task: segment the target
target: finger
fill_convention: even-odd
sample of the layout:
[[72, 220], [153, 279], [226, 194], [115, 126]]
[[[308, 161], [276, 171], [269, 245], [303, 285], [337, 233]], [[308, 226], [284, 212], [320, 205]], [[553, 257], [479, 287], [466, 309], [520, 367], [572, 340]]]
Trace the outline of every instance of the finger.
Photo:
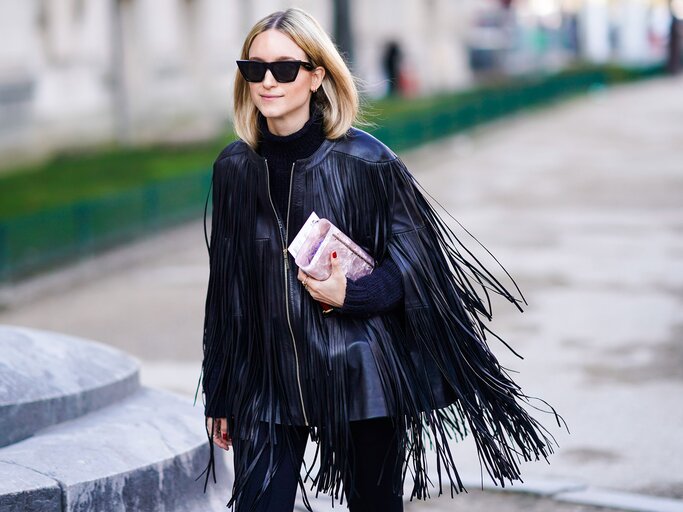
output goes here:
[[214, 439], [214, 445], [215, 445], [224, 450], [229, 450], [229, 448], [226, 442], [222, 440], [216, 439]]
[[312, 276], [305, 273], [302, 274], [301, 282], [302, 284], [306, 283], [306, 286], [310, 287], [310, 284], [318, 281], [313, 277]]
[[227, 418], [222, 418], [221, 421], [222, 438], [224, 442], [226, 445], [226, 449], [228, 449], [227, 446], [231, 446], [232, 444], [232, 438], [229, 429]]
[[[228, 446], [232, 446], [232, 436], [230, 433], [230, 427], [228, 424], [228, 420], [227, 418], [223, 418], [222, 423], [223, 421], [223, 434], [224, 432], [223, 438], [226, 442]], [[226, 449], [227, 451], [227, 446]]]
[[330, 255], [331, 266], [332, 268], [332, 273], [335, 273], [341, 270], [339, 259], [337, 256], [337, 252], [333, 251]]
[[220, 433], [215, 434], [212, 439], [214, 444], [222, 448], [227, 450], [229, 442], [230, 444], [231, 442], [231, 438], [229, 437], [225, 438], [223, 432], [218, 432]]
[[307, 276], [307, 278], [305, 281], [307, 290], [310, 293], [318, 288], [318, 285], [322, 283], [324, 281], [320, 281], [311, 276]]

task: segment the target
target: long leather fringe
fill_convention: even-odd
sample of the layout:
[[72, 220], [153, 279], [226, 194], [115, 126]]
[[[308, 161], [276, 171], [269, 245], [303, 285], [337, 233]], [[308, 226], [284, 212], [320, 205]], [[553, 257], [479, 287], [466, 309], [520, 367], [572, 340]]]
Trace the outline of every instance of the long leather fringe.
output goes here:
[[[317, 303], [304, 292], [295, 308], [298, 333], [307, 343], [302, 359], [302, 384], [309, 416], [311, 438], [316, 444], [314, 462], [299, 481], [306, 508], [311, 511], [304, 484], [311, 479], [311, 488], [340, 500], [344, 476], [351, 470], [347, 455], [350, 446], [349, 401], [345, 337], [352, 331], [367, 340], [377, 364], [384, 395], [399, 434], [394, 441], [404, 457], [391, 469], [395, 493], [401, 494], [408, 470], [414, 483], [410, 499], [427, 499], [432, 482], [429, 477], [427, 450], [435, 452], [440, 496], [443, 472], [449, 480], [450, 495], [465, 490], [448, 441], [473, 435], [481, 464], [496, 484], [521, 479], [519, 461], [547, 458], [556, 439], [521, 406], [530, 399], [500, 365], [486, 342], [487, 333], [506, 343], [484, 324], [492, 318], [490, 293], [499, 294], [522, 311], [521, 300], [496, 279], [453, 232], [420, 191], [420, 185], [398, 157], [381, 162], [370, 162], [331, 150], [322, 163], [306, 171], [301, 208], [290, 229], [294, 234], [311, 211], [331, 220], [379, 261], [390, 256], [401, 270], [406, 294], [402, 310], [360, 319], [341, 315], [323, 316]], [[209, 284], [206, 299], [202, 377], [205, 391], [218, 383], [222, 392], [213, 394], [206, 408], [226, 412], [232, 437], [239, 436], [245, 451], [244, 464], [235, 466], [233, 493], [227, 507], [238, 501], [259, 455], [269, 453], [269, 468], [259, 496], [248, 510], [252, 510], [267, 488], [278, 463], [271, 449], [276, 441], [293, 448], [287, 432], [278, 440], [271, 421], [265, 444], [254, 445], [260, 419], [280, 415], [281, 423], [295, 424], [290, 412], [294, 399], [276, 355], [285, 334], [278, 323], [268, 321], [274, 315], [272, 298], [267, 292], [282, 276], [279, 256], [267, 254], [255, 239], [258, 187], [267, 187], [265, 176], [253, 161], [241, 155], [218, 159], [214, 165]], [[206, 432], [211, 446], [204, 491], [212, 471], [216, 482], [212, 432]], [[560, 427], [561, 416], [549, 405]], [[520, 296], [516, 282], [507, 274]]]

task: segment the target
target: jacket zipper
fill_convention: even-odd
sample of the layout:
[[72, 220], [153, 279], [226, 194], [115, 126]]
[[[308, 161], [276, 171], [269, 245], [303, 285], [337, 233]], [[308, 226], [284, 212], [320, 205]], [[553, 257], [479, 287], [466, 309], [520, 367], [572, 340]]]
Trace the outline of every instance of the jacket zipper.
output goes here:
[[287, 213], [286, 226], [283, 233], [283, 227], [272, 200], [270, 188], [269, 170], [267, 160], [265, 160], [267, 175], [267, 181], [268, 195], [271, 206], [279, 227], [280, 236], [282, 244], [284, 276], [286, 313], [288, 325], [294, 350], [296, 369], [297, 383], [305, 425], [309, 426], [304, 403], [300, 377], [298, 354], [295, 338], [291, 322], [289, 307], [289, 263], [286, 242], [288, 238], [288, 229], [294, 167], [296, 163], [292, 163], [290, 174], [289, 193], [287, 207]]

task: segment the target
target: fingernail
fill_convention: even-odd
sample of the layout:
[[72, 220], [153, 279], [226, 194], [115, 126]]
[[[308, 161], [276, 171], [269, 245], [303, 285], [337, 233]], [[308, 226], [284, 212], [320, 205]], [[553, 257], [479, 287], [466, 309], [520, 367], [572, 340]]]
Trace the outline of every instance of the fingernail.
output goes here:
[[335, 258], [337, 257], [337, 255], [336, 251], [333, 251], [332, 253], [332, 257]]

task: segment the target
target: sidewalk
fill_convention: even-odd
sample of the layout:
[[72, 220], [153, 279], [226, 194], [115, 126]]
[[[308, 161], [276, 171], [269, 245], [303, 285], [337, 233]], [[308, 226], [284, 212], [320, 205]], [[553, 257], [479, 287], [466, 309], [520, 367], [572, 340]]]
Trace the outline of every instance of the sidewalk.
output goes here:
[[[527, 394], [547, 400], [567, 421], [571, 435], [553, 423], [552, 414], [534, 413], [561, 445], [548, 460], [522, 464], [524, 481], [546, 482], [569, 481], [596, 488], [683, 500], [683, 139], [683, 80], [660, 80], [625, 86], [484, 127], [470, 134], [449, 139], [400, 155], [425, 188], [494, 254], [518, 282], [530, 305], [523, 315], [500, 303], [491, 327], [525, 357], [522, 361], [492, 337], [490, 347]], [[204, 297], [208, 270], [202, 222], [195, 222], [11, 290], [0, 290], [0, 322], [49, 329], [107, 342], [143, 359], [143, 383], [193, 395], [199, 374]], [[477, 492], [480, 471], [474, 444], [469, 439], [454, 448], [461, 473], [471, 481], [470, 494], [407, 504], [406, 511], [460, 510], [552, 510], [572, 512], [597, 509], [519, 493]]]

